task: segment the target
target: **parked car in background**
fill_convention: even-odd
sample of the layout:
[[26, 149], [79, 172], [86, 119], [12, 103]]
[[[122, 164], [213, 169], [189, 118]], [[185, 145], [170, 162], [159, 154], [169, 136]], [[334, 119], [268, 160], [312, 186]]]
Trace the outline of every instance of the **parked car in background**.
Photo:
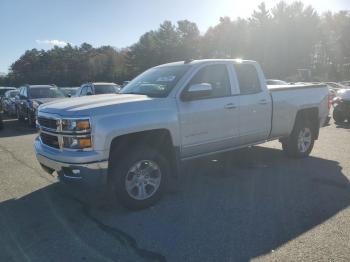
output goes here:
[[171, 63], [158, 66], [150, 69], [135, 78], [118, 95], [75, 98], [45, 104], [40, 107], [38, 113], [38, 124], [41, 131], [34, 145], [38, 161], [47, 172], [57, 171], [62, 179], [86, 182], [96, 185], [100, 183], [107, 184], [124, 206], [134, 209], [144, 208], [153, 204], [159, 199], [171, 176], [176, 176], [183, 161], [190, 159], [262, 143], [270, 140], [279, 139], [286, 154], [291, 157], [301, 158], [309, 155], [328, 114], [328, 89], [326, 85], [267, 85], [260, 65], [253, 61], [218, 59]]
[[16, 114], [16, 110], [15, 97], [19, 94], [19, 90], [15, 89], [16, 90], [11, 90], [7, 91], [2, 99], [1, 104], [2, 102], [2, 107], [4, 114], [11, 115], [9, 116], [14, 115]]
[[346, 119], [349, 123], [350, 119], [350, 89], [342, 89], [338, 91], [336, 96], [333, 100], [333, 104], [334, 108], [333, 113], [333, 118], [336, 123], [342, 123], [346, 121]]
[[338, 90], [346, 88], [346, 86], [340, 83], [334, 82], [325, 82], [325, 84], [326, 84], [331, 88], [336, 91], [338, 91]]
[[120, 87], [119, 85], [114, 83], [98, 82], [94, 82], [92, 83], [86, 83], [81, 86], [76, 93], [76, 96], [87, 96], [91, 95], [108, 94], [114, 94], [119, 92], [120, 91]]
[[130, 81], [123, 81], [121, 88], [125, 87], [129, 82], [130, 84]]
[[6, 92], [10, 90], [16, 90], [16, 88], [12, 87], [0, 87], [0, 112], [2, 109], [1, 110], [2, 104], [2, 100]]
[[68, 97], [70, 97], [75, 96], [79, 88], [80, 87], [60, 87], [60, 90]]
[[288, 85], [289, 83], [285, 81], [281, 80], [273, 79], [267, 79], [266, 82], [267, 85]]
[[55, 100], [64, 98], [66, 97], [62, 91], [54, 85], [25, 85], [20, 87], [19, 92], [15, 99], [17, 119], [21, 121], [27, 120], [30, 126], [35, 126], [37, 109], [41, 104]]
[[339, 83], [342, 84], [344, 86], [346, 87], [344, 88], [350, 88], [350, 81], [344, 81]]

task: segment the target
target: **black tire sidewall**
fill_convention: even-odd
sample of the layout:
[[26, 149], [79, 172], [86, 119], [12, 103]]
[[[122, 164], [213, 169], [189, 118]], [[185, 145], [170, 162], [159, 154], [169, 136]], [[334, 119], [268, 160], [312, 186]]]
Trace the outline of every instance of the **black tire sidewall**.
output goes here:
[[343, 110], [342, 112], [339, 108], [338, 110], [338, 106], [337, 105], [334, 109], [333, 114], [333, 118], [335, 122], [340, 123], [344, 122], [345, 120], [345, 116], [343, 112]]
[[19, 121], [23, 121], [24, 119], [20, 112], [19, 108], [17, 108], [16, 111], [17, 118]]
[[[153, 205], [155, 203], [160, 199], [165, 189], [168, 180], [169, 172], [169, 165], [167, 160], [156, 150], [146, 146], [140, 146], [129, 150], [127, 154], [120, 159], [118, 159], [118, 151], [112, 157], [113, 164], [110, 170], [110, 183], [112, 183], [112, 189], [116, 195], [120, 203], [126, 208], [134, 210], [146, 208]], [[143, 200], [137, 200], [131, 197], [126, 190], [125, 183], [125, 179], [127, 174], [129, 170], [132, 165], [141, 160], [150, 160], [156, 162], [160, 169], [161, 173], [161, 182], [159, 187], [157, 191], [150, 198]]]

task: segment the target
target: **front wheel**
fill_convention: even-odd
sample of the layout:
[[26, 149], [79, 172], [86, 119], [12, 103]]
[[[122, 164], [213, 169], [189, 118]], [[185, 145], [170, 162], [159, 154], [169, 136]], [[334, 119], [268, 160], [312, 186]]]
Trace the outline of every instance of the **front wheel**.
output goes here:
[[313, 148], [315, 139], [315, 129], [310, 122], [306, 121], [304, 123], [302, 122], [296, 123], [296, 124], [290, 136], [282, 142], [282, 147], [284, 151], [288, 156], [296, 158], [300, 158], [307, 157], [311, 152]]
[[143, 145], [130, 150], [126, 155], [119, 159], [118, 160], [119, 155], [117, 152], [112, 154], [111, 160], [113, 164], [110, 170], [110, 181], [112, 184], [112, 189], [123, 206], [130, 209], [142, 209], [151, 206], [159, 200], [164, 190], [169, 172], [169, 168], [168, 161], [156, 150]]

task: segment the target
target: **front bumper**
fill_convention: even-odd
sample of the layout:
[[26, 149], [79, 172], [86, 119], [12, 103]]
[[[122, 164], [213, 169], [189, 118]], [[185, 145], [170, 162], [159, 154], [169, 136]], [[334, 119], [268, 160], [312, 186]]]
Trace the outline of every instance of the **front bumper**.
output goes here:
[[108, 160], [101, 161], [97, 161], [85, 163], [72, 163], [60, 161], [55, 160], [45, 155], [45, 149], [42, 147], [45, 147], [38, 138], [35, 142], [35, 147], [36, 157], [43, 169], [47, 172], [51, 174], [56, 171], [60, 179], [66, 181], [80, 181], [88, 185], [93, 186], [99, 186], [107, 184], [108, 166]]

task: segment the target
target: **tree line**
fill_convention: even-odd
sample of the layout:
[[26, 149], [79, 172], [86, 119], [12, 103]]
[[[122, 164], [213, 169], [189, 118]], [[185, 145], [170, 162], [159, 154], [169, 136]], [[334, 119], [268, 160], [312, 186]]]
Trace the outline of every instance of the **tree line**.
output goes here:
[[95, 48], [89, 44], [84, 43], [80, 46], [67, 45], [63, 47], [56, 46], [48, 51], [34, 49], [26, 51], [21, 57], [10, 66], [10, 70], [7, 76], [0, 78], [0, 85], [8, 85], [17, 86], [24, 83], [43, 84], [54, 83], [60, 86], [76, 86], [88, 81], [110, 81], [120, 83], [125, 80], [129, 80], [146, 69], [159, 64], [188, 59], [221, 58], [239, 58], [257, 60], [262, 66], [267, 77], [283, 79], [293, 81], [302, 81], [300, 72], [306, 71], [310, 73], [310, 81], [337, 81], [350, 79], [350, 11], [328, 12], [319, 15], [312, 6], [306, 6], [301, 2], [294, 2], [290, 4], [281, 1], [269, 11], [263, 2], [256, 9], [249, 18], [238, 18], [233, 20], [228, 17], [221, 17], [219, 23], [201, 34], [196, 24], [187, 20], [179, 21], [175, 24], [169, 21], [164, 21], [157, 30], [149, 31], [142, 35], [136, 43], [128, 47], [119, 49], [109, 46]]

